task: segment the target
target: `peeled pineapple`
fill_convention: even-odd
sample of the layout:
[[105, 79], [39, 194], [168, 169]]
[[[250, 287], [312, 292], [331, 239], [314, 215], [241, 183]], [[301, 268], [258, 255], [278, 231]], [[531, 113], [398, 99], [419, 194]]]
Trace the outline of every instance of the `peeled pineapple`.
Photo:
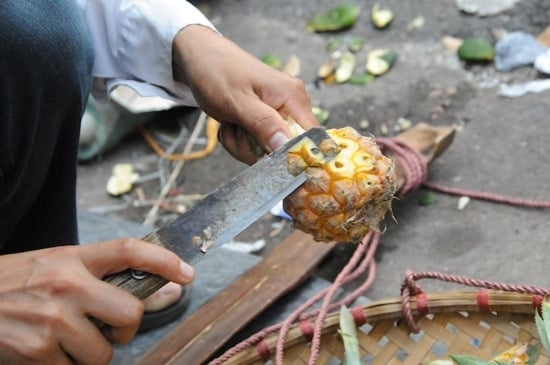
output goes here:
[[335, 142], [335, 146], [321, 145], [317, 147], [323, 152], [336, 149], [335, 157], [328, 162], [320, 157], [316, 146], [300, 145], [288, 152], [288, 168], [291, 173], [297, 174], [305, 170], [307, 181], [283, 201], [284, 210], [292, 217], [295, 228], [311, 234], [316, 241], [327, 242], [359, 242], [370, 230], [379, 231], [379, 225], [388, 210], [391, 210], [391, 202], [396, 189], [396, 176], [393, 162], [382, 154], [374, 139], [361, 135], [350, 126], [339, 129], [328, 129], [327, 132]]

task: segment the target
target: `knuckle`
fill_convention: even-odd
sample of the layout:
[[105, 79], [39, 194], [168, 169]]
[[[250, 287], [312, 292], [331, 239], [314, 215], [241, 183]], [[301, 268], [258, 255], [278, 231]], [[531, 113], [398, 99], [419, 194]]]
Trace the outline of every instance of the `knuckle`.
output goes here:
[[80, 291], [80, 285], [75, 278], [68, 276], [60, 269], [58, 269], [50, 273], [48, 280], [48, 288], [49, 294], [56, 297], [59, 296], [63, 296]]
[[30, 360], [35, 361], [40, 361], [49, 357], [51, 353], [55, 351], [55, 345], [54, 341], [52, 341], [50, 336], [42, 332], [43, 333], [38, 333], [32, 336], [29, 336], [25, 339], [23, 348], [20, 349], [20, 354], [24, 357]]
[[113, 356], [114, 352], [112, 347], [106, 342], [104, 344], [100, 345], [98, 345], [98, 347], [95, 352], [96, 356], [97, 363], [100, 364], [109, 364]]
[[63, 326], [64, 320], [64, 312], [62, 308], [54, 302], [50, 301], [45, 303], [41, 308], [39, 316], [40, 316], [39, 321], [45, 337], [46, 337], [58, 330]]
[[120, 240], [117, 249], [117, 253], [124, 257], [131, 255], [137, 250], [138, 250], [139, 246], [138, 240], [133, 238], [125, 238]]
[[123, 304], [120, 308], [118, 312], [118, 318], [117, 327], [130, 327], [138, 325], [141, 322], [145, 309], [144, 305], [142, 301], [134, 297], [132, 297]]
[[143, 302], [139, 300], [135, 300], [128, 304], [126, 311], [128, 318], [128, 324], [132, 324], [141, 321], [142, 317], [144, 313], [144, 306]]
[[305, 84], [302, 79], [296, 78], [297, 77], [292, 77], [290, 82], [294, 89], [300, 92], [305, 91], [306, 89]]

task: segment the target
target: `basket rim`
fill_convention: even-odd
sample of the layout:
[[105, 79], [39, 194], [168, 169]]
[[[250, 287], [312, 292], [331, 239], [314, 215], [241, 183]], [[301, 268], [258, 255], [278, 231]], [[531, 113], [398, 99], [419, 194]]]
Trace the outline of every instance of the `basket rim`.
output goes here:
[[[481, 290], [443, 291], [411, 295], [409, 302], [411, 313], [415, 318], [429, 314], [434, 314], [450, 312], [475, 312], [501, 314], [510, 313], [518, 314], [533, 315], [542, 302], [543, 296], [524, 293], [507, 292], [499, 290], [479, 289]], [[364, 319], [363, 323], [357, 323], [358, 327], [364, 323], [370, 323], [390, 319], [404, 319], [403, 302], [401, 296], [373, 301], [363, 305], [356, 306], [350, 309]], [[265, 359], [254, 345], [233, 356], [226, 364], [244, 364]], [[304, 322], [312, 324], [312, 319], [292, 325], [285, 339], [285, 347], [291, 347], [306, 340], [303, 330]], [[339, 326], [339, 309], [328, 314], [324, 323], [322, 334], [329, 333]], [[278, 332], [267, 336], [261, 341], [263, 350], [267, 350], [273, 354], [275, 350], [278, 337]]]

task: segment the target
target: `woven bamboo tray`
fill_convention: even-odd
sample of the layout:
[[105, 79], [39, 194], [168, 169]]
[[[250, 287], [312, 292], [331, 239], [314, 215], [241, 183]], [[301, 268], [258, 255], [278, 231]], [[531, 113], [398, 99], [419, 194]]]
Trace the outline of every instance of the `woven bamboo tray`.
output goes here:
[[[394, 364], [426, 364], [435, 359], [448, 359], [448, 354], [461, 354], [474, 356], [488, 360], [517, 343], [539, 344], [538, 336], [534, 321], [534, 314], [543, 297], [532, 295], [489, 290], [477, 291], [451, 291], [419, 295], [410, 297], [410, 313], [420, 331], [414, 334], [404, 318], [402, 299], [377, 301], [361, 307], [351, 308], [355, 320], [357, 324], [360, 349], [363, 364], [383, 365]], [[323, 330], [318, 364], [340, 364], [344, 352], [342, 340], [337, 331], [339, 327], [339, 313], [337, 311], [327, 316]], [[292, 327], [286, 339], [285, 346], [284, 364], [307, 364], [310, 353], [310, 343], [309, 330], [314, 324], [309, 321]], [[271, 364], [274, 358], [277, 333], [264, 339], [258, 346], [249, 348], [231, 358], [226, 364]], [[548, 364], [548, 354], [542, 349], [537, 365]]]

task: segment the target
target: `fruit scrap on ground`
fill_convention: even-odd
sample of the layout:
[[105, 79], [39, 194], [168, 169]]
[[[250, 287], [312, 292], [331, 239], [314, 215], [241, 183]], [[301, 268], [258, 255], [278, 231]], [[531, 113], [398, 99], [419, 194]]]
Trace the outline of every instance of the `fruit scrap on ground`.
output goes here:
[[382, 75], [388, 72], [394, 64], [397, 57], [396, 53], [390, 50], [384, 49], [377, 49], [368, 53], [367, 58], [366, 66], [365, 67], [367, 72], [373, 75], [378, 76]]
[[[306, 182], [283, 201], [284, 210], [293, 218], [293, 223], [296, 228], [312, 235], [316, 241], [329, 242], [360, 242], [369, 231], [380, 231], [379, 226], [387, 211], [391, 209], [391, 204], [396, 188], [396, 179], [395, 168], [392, 160], [383, 155], [373, 138], [362, 135], [350, 126], [338, 129], [328, 129], [327, 132], [331, 138], [324, 141], [318, 146], [307, 140], [288, 152], [288, 171], [296, 175], [304, 171], [307, 177]], [[328, 161], [325, 156], [336, 155]]]
[[492, 61], [495, 56], [495, 50], [492, 44], [482, 38], [476, 37], [465, 39], [457, 51], [459, 58], [465, 61], [479, 62], [486, 61]]
[[109, 179], [106, 186], [106, 191], [110, 194], [114, 196], [119, 196], [131, 191], [133, 187], [133, 183], [139, 179], [139, 174], [135, 172], [132, 165], [128, 163], [122, 163], [116, 164], [113, 168], [112, 175]]
[[386, 27], [390, 24], [394, 17], [393, 13], [390, 9], [386, 8], [382, 8], [377, 3], [373, 5], [371, 12], [371, 20], [374, 26], [379, 29], [382, 29]]
[[360, 10], [358, 6], [354, 4], [340, 4], [326, 11], [318, 13], [311, 19], [307, 22], [307, 29], [311, 31], [320, 32], [326, 32], [342, 30], [353, 26], [357, 20]]

